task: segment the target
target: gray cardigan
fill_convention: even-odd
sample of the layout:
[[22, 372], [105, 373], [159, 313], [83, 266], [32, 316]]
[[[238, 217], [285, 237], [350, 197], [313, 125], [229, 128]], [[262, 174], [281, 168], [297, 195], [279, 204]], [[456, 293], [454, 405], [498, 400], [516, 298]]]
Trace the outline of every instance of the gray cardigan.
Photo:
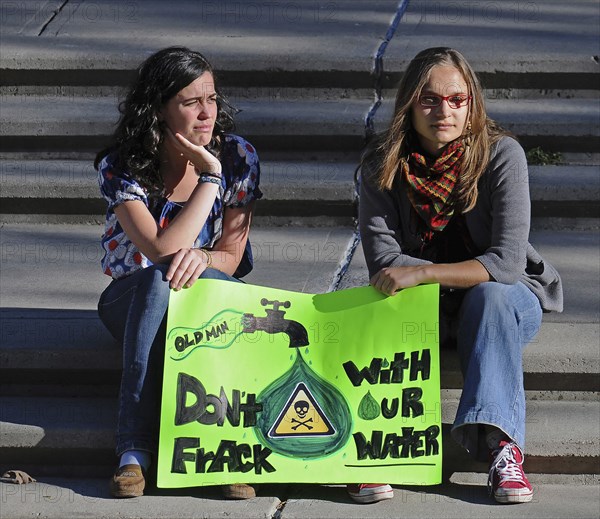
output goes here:
[[[502, 137], [494, 147], [488, 167], [480, 179], [478, 200], [474, 208], [465, 215], [466, 225], [478, 252], [475, 257], [487, 270], [494, 281], [511, 285], [521, 280], [537, 296], [544, 311], [562, 311], [563, 305], [562, 281], [556, 270], [544, 260], [528, 241], [530, 224], [530, 201], [527, 164], [523, 148], [511, 137]], [[362, 170], [359, 211], [360, 232], [370, 277], [384, 267], [420, 265], [430, 262], [407, 255], [403, 250], [418, 250], [421, 242], [417, 235], [409, 227], [411, 206], [401, 179], [395, 182], [393, 191], [380, 191], [375, 184], [374, 175], [378, 168], [378, 158], [374, 157], [366, 162]]]

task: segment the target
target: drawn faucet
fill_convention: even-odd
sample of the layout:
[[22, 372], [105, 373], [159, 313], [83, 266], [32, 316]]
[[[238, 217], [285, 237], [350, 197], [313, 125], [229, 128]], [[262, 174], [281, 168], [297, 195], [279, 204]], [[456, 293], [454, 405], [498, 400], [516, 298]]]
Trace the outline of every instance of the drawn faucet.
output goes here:
[[263, 297], [260, 302], [262, 306], [273, 305], [273, 308], [265, 308], [266, 317], [257, 317], [249, 313], [245, 313], [242, 319], [244, 333], [252, 333], [256, 331], [264, 331], [269, 334], [286, 333], [290, 339], [289, 348], [305, 346], [309, 344], [307, 332], [304, 326], [298, 322], [284, 318], [285, 312], [279, 307], [290, 308], [291, 304], [289, 301], [269, 301]]

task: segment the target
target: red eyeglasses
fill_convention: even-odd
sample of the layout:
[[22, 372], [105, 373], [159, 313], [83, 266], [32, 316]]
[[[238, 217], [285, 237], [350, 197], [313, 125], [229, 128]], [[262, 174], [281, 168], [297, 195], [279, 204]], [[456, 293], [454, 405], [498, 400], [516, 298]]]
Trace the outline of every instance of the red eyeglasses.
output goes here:
[[418, 101], [421, 106], [426, 107], [436, 107], [440, 105], [442, 101], [446, 101], [451, 108], [456, 109], [466, 105], [471, 101], [472, 97], [473, 96], [461, 94], [457, 94], [449, 96], [441, 96], [430, 94], [424, 94], [419, 96]]

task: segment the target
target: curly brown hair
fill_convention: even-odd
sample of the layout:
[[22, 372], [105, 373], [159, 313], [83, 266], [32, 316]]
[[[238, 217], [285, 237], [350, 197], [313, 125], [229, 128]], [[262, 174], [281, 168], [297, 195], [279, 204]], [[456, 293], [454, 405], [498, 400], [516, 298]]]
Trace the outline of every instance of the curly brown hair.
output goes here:
[[[152, 54], [138, 68], [136, 77], [125, 98], [119, 105], [120, 118], [110, 144], [96, 155], [94, 165], [96, 169], [103, 158], [109, 154], [115, 154], [115, 166], [133, 177], [147, 192], [150, 196], [161, 196], [164, 191], [164, 182], [159, 170], [159, 150], [164, 138], [164, 125], [159, 119], [159, 112], [170, 99], [204, 73], [209, 72], [214, 76], [212, 66], [202, 54], [184, 47], [169, 47]], [[235, 129], [233, 118], [235, 110], [216, 87], [217, 97], [217, 116], [212, 138], [206, 148], [218, 157], [224, 134]]]

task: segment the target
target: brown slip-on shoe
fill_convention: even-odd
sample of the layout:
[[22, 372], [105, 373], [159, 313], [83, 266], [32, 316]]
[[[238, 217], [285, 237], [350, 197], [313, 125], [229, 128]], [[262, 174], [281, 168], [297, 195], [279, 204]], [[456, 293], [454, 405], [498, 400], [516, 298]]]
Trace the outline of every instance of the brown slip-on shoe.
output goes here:
[[227, 499], [248, 499], [256, 497], [256, 491], [259, 485], [237, 484], [231, 484], [227, 485], [224, 485], [221, 487], [223, 496]]
[[142, 497], [145, 486], [145, 478], [141, 466], [134, 464], [127, 464], [117, 469], [110, 482], [110, 492], [113, 497], [118, 498]]

